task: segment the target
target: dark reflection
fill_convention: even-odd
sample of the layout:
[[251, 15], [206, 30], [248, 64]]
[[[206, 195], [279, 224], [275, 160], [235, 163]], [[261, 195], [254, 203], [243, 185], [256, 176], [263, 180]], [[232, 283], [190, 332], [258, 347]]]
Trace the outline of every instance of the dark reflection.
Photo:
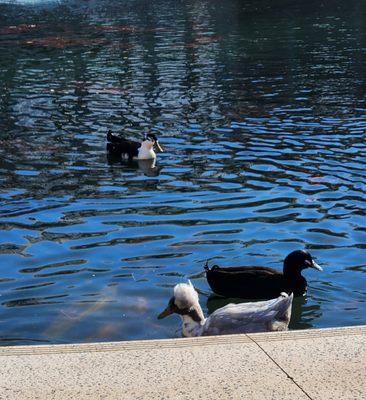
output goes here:
[[157, 165], [156, 167], [156, 161], [155, 159], [153, 160], [138, 160], [137, 162], [139, 170], [141, 170], [146, 176], [153, 177], [159, 176], [159, 175], [161, 168], [160, 169]]
[[289, 329], [304, 329], [313, 328], [316, 324], [317, 319], [321, 318], [322, 313], [319, 305], [314, 305], [308, 304], [306, 296], [299, 296], [294, 298], [292, 308], [292, 313], [290, 322]]
[[[120, 165], [125, 168], [129, 170], [138, 170], [142, 172], [145, 176], [152, 177], [158, 177], [160, 172], [162, 168], [156, 165], [156, 159], [146, 160], [129, 160], [121, 158], [121, 157], [111, 153], [107, 153], [107, 158], [108, 164], [112, 166], [115, 165]], [[121, 169], [122, 174], [124, 169]]]
[[9, 307], [35, 306], [36, 305], [45, 305], [58, 304], [63, 302], [58, 300], [52, 300], [67, 297], [66, 293], [65, 295], [59, 295], [49, 296], [42, 298], [30, 298], [18, 299], [1, 303], [2, 306]]

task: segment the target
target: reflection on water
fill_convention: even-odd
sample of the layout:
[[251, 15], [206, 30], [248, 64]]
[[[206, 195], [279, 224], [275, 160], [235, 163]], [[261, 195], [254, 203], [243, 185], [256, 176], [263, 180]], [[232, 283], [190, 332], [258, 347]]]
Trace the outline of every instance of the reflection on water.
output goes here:
[[[295, 0], [217, 1], [163, 1], [129, 0], [122, 2], [107, 0], [82, 2], [71, 0], [55, 2], [0, 2], [0, 300], [0, 342], [5, 345], [39, 342], [71, 342], [170, 337], [178, 335], [180, 324], [175, 317], [160, 323], [156, 318], [170, 296], [173, 285], [189, 277], [197, 288], [206, 314], [224, 302], [212, 299], [202, 268], [207, 259], [221, 265], [264, 265], [281, 269], [283, 257], [296, 248], [308, 248], [324, 268], [324, 273], [307, 271], [308, 296], [294, 300], [291, 329], [359, 324], [366, 323], [365, 260], [366, 237], [365, 220], [365, 32], [364, 21], [366, 5], [359, 1], [303, 2]], [[109, 128], [137, 140], [149, 129], [157, 134], [165, 150], [154, 163], [111, 159], [106, 153], [105, 135]]]
[[129, 170], [137, 170], [142, 172], [145, 176], [152, 177], [156, 177], [160, 174], [160, 169], [156, 164], [156, 159], [146, 160], [136, 160], [131, 161], [127, 160], [113, 154], [108, 153], [107, 156], [107, 160], [111, 167], [116, 166], [120, 166], [121, 173]]
[[[116, 294], [116, 289], [113, 285], [112, 287], [100, 288], [99, 301], [80, 300], [79, 303], [84, 303], [87, 305], [81, 309], [76, 305], [65, 309], [61, 308], [59, 311], [59, 315], [46, 330], [43, 334], [44, 337], [53, 337], [64, 334], [71, 329], [75, 329], [75, 325], [82, 324], [83, 322], [89, 315], [97, 313], [107, 307], [108, 303], [113, 302]], [[101, 333], [106, 334], [106, 332], [113, 334], [113, 325], [107, 325], [101, 329]]]

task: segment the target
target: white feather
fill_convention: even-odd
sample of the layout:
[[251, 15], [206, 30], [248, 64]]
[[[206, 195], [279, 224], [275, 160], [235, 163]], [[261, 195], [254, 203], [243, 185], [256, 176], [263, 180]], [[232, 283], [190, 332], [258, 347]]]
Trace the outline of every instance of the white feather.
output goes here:
[[175, 304], [181, 309], [190, 308], [194, 306], [199, 305], [199, 301], [198, 294], [195, 290], [192, 284], [188, 284], [183, 283], [176, 285], [174, 288], [174, 292]]
[[138, 150], [138, 159], [141, 160], [154, 159], [156, 158], [156, 154], [153, 148], [154, 144], [149, 140], [145, 140], [141, 143], [141, 147]]

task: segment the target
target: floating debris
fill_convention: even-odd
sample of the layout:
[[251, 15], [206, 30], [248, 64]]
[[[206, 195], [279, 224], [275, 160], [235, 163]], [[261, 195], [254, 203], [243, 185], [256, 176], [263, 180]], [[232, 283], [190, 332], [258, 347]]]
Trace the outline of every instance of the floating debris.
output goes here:
[[7, 26], [0, 29], [0, 34], [6, 35], [7, 34], [16, 34], [30, 32], [38, 29], [42, 26], [35, 24], [19, 24], [21, 25]]
[[69, 47], [76, 46], [89, 46], [98, 45], [106, 43], [106, 40], [101, 38], [96, 38], [92, 39], [88, 38], [70, 38], [59, 36], [53, 36], [51, 37], [47, 37], [30, 39], [21, 43], [28, 45], [37, 46], [41, 46], [53, 48], [62, 49]]
[[129, 33], [142, 32], [167, 32], [170, 31], [166, 28], [161, 27], [147, 28], [140, 28], [132, 26], [124, 25], [96, 25], [95, 29], [104, 31], [109, 32], [125, 32]]
[[96, 26], [96, 29], [104, 31], [113, 32], [135, 32], [140, 31], [142, 30], [135, 27], [123, 25], [98, 25], [100, 26]]
[[218, 42], [221, 38], [220, 36], [197, 36], [199, 37], [195, 38], [193, 42], [186, 44], [175, 44], [170, 47], [174, 48], [197, 48], [206, 45]]
[[221, 38], [220, 36], [200, 36], [195, 39], [195, 43], [203, 45], [206, 44], [210, 44], [216, 42], [217, 42], [222, 39]]

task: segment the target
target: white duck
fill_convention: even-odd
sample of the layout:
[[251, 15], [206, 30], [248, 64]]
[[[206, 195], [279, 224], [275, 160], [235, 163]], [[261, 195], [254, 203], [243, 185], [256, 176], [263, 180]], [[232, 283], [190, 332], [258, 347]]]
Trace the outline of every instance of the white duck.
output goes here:
[[291, 315], [291, 310], [293, 295], [288, 296], [286, 293], [281, 293], [280, 297], [270, 300], [257, 302], [234, 304], [229, 304], [215, 311], [207, 318], [205, 318], [199, 303], [199, 299], [198, 294], [189, 280], [188, 284], [183, 283], [177, 284], [174, 288], [174, 294], [165, 310], [159, 314], [158, 319], [161, 319], [173, 313], [181, 315], [183, 323], [182, 334], [186, 337], [248, 333], [270, 331], [280, 331], [287, 330]]

